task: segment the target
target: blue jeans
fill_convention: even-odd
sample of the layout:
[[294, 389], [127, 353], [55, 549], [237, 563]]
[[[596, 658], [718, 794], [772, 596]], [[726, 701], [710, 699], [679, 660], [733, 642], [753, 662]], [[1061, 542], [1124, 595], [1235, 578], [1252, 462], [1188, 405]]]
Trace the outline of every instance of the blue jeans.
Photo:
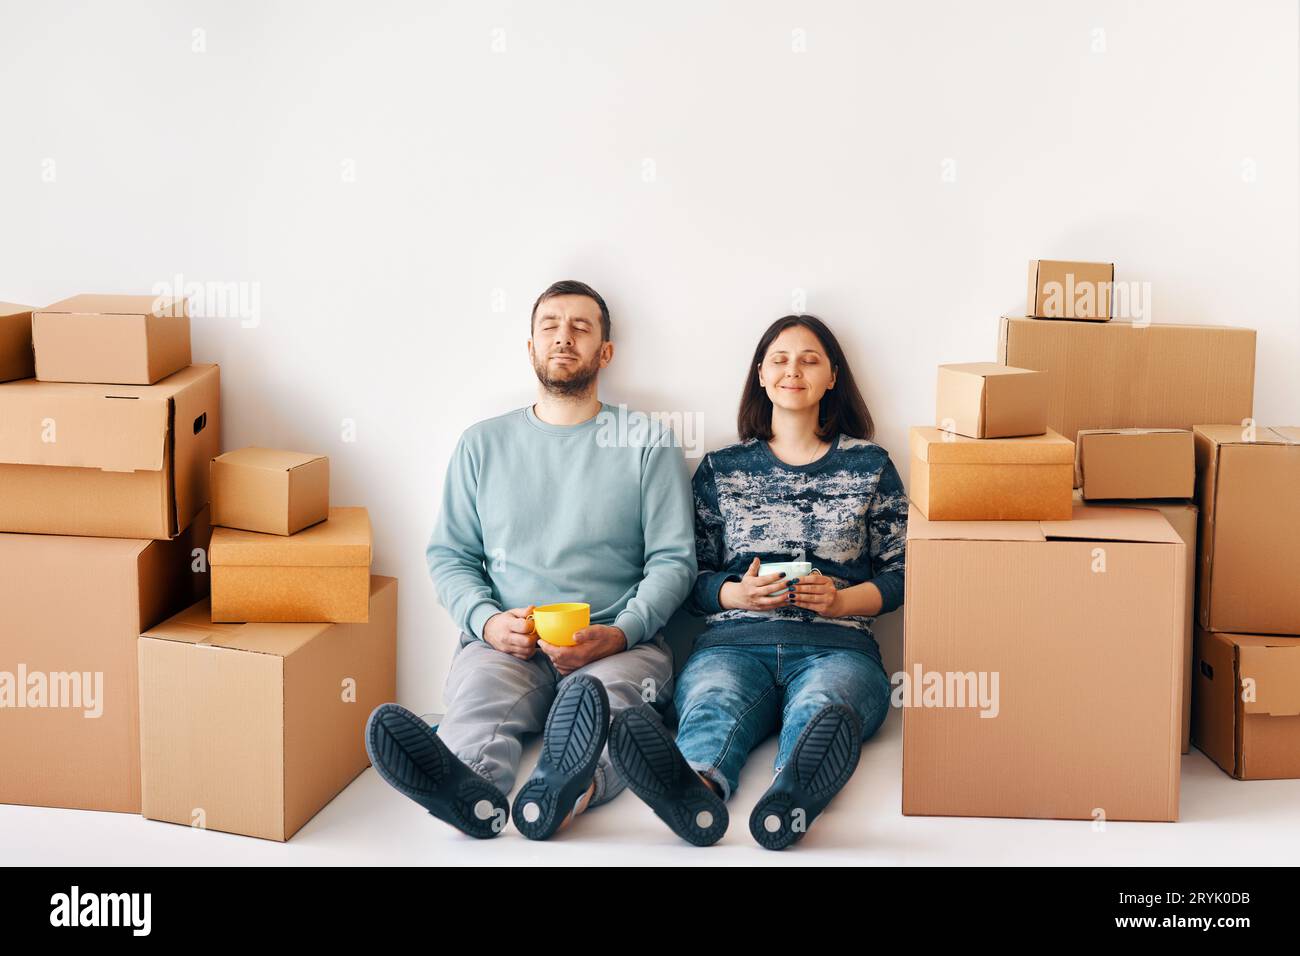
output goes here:
[[891, 682], [878, 658], [862, 650], [797, 644], [766, 644], [762, 645], [719, 645], [698, 650], [692, 655], [679, 676], [674, 698], [678, 716], [677, 745], [690, 766], [721, 785], [726, 800], [738, 786], [739, 773], [751, 750], [779, 728], [780, 735], [775, 770], [782, 770], [800, 733], [816, 713], [832, 702], [848, 706], [859, 717], [863, 741], [875, 733], [886, 717], [890, 704]]

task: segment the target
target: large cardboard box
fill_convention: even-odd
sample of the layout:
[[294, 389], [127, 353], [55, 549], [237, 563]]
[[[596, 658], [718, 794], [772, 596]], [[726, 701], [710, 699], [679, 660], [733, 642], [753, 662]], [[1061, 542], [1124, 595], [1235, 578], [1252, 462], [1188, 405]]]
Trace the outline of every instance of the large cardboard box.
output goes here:
[[1300, 637], [1250, 635], [1210, 632], [1198, 628], [1196, 636], [1193, 738], [1196, 746], [1228, 773], [1239, 779], [1300, 778]]
[[1045, 373], [990, 363], [964, 363], [938, 366], [936, 396], [937, 425], [942, 429], [972, 438], [997, 438], [1045, 434], [1046, 429], [1047, 377]]
[[1043, 318], [1107, 321], [1112, 317], [1113, 306], [1114, 264], [1050, 260], [1031, 260], [1029, 264], [1029, 280], [1027, 302], [1027, 316]]
[[1126, 429], [1087, 429], [1079, 431], [1076, 441], [1076, 483], [1085, 499], [1131, 499], [1192, 498], [1195, 492], [1195, 458], [1193, 436], [1191, 430], [1130, 428]]
[[[1181, 752], [1185, 754], [1190, 750], [1193, 639], [1195, 619], [1195, 603], [1198, 521], [1198, 508], [1192, 501], [1174, 500], [1155, 500], [1139, 501], [1107, 500], [1104, 507], [1122, 507], [1152, 509], [1160, 512], [1179, 535], [1186, 547], [1185, 564], [1185, 584], [1183, 618], [1183, 644], [1181, 652], [1184, 664], [1183, 699], [1181, 710]], [[1076, 497], [1076, 503], [1082, 503], [1081, 498]]]
[[930, 520], [1065, 520], [1071, 517], [1074, 444], [1051, 430], [1041, 436], [1001, 439], [971, 439], [935, 428], [917, 427], [911, 428], [910, 499]]
[[1238, 423], [1252, 415], [1255, 357], [1255, 331], [1251, 329], [1192, 325], [1135, 325], [1129, 322], [1042, 321], [1024, 318], [1002, 318], [997, 360], [1009, 365], [1050, 372], [1047, 426], [1074, 441], [1080, 429], [1144, 427], [1190, 429], [1195, 425], [1210, 422]]
[[214, 529], [210, 557], [212, 573], [212, 621], [217, 622], [319, 622], [354, 623], [366, 621], [372, 548], [371, 528], [365, 507], [329, 508], [329, 519], [288, 537], [219, 527]]
[[362, 735], [368, 715], [378, 704], [395, 699], [397, 580], [376, 576], [369, 580], [369, 624], [213, 624], [204, 601], [143, 634], [139, 642], [143, 813], [147, 818], [282, 841], [287, 840], [368, 766]]
[[0, 531], [164, 539], [182, 532], [209, 500], [209, 464], [220, 444], [219, 369], [214, 365], [189, 367], [153, 386], [116, 386], [46, 383], [31, 379], [0, 384]]
[[213, 459], [211, 480], [213, 524], [239, 529], [283, 535], [290, 535], [327, 518], [329, 509], [329, 461], [326, 456], [287, 451], [251, 447], [225, 453]]
[[141, 808], [137, 647], [139, 634], [207, 593], [208, 576], [198, 550], [207, 547], [208, 520], [205, 510], [178, 539], [163, 541], [0, 533], [0, 749], [0, 803], [8, 803], [138, 813]]
[[31, 331], [33, 307], [0, 301], [0, 382], [32, 377], [34, 373], [34, 362]]
[[895, 689], [904, 702], [902, 807], [904, 814], [1163, 821], [1178, 819], [1185, 545], [1163, 516], [1151, 510], [1078, 506], [1069, 522], [933, 522], [912, 508], [908, 524], [904, 650], [906, 682]]
[[151, 385], [191, 364], [190, 326], [187, 299], [144, 295], [77, 295], [33, 312], [32, 332], [37, 377], [42, 381], [134, 385]]
[[1199, 594], [1199, 624], [1208, 630], [1247, 634], [1300, 635], [1300, 486], [1300, 427], [1286, 426], [1242, 428], [1230, 425], [1199, 425], [1194, 429], [1201, 515], [1201, 544]]

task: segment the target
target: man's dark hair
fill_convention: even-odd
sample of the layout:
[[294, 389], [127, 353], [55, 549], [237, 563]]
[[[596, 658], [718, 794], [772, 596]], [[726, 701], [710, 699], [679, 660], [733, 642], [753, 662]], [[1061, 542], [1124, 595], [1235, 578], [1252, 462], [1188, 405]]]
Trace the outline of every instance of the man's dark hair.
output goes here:
[[602, 341], [611, 340], [611, 322], [608, 308], [603, 298], [589, 285], [577, 280], [562, 280], [552, 284], [539, 296], [534, 305], [530, 317], [530, 335], [534, 324], [538, 307], [544, 302], [554, 297], [564, 295], [580, 295], [592, 299], [599, 307], [601, 319]]

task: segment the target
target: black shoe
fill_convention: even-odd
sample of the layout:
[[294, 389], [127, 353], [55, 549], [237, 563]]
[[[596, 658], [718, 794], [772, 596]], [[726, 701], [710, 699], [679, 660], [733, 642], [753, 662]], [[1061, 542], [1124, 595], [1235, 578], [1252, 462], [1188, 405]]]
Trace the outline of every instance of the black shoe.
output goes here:
[[564, 682], [552, 705], [544, 728], [541, 753], [532, 775], [515, 797], [512, 817], [517, 828], [529, 839], [545, 841], [555, 833], [591, 783], [608, 735], [610, 709], [606, 690], [600, 681], [587, 675], [576, 675]]
[[660, 722], [646, 712], [648, 704], [622, 711], [615, 717], [610, 732], [610, 754], [615, 768], [631, 790], [642, 800], [681, 838], [697, 846], [709, 846], [717, 842], [727, 831], [729, 816], [723, 801], [700, 777], [682, 755], [674, 740]]
[[750, 817], [750, 831], [756, 841], [767, 849], [780, 850], [801, 839], [809, 826], [852, 775], [857, 765], [861, 749], [861, 733], [858, 718], [850, 709], [838, 704], [830, 704], [814, 715], [795, 743], [788, 762], [755, 806]]
[[365, 744], [371, 763], [380, 776], [397, 790], [427, 809], [431, 814], [470, 836], [482, 839], [494, 837], [502, 830], [509, 813], [509, 802], [500, 790], [457, 758], [435, 732], [421, 718], [395, 703], [385, 703], [373, 710], [366, 725]]

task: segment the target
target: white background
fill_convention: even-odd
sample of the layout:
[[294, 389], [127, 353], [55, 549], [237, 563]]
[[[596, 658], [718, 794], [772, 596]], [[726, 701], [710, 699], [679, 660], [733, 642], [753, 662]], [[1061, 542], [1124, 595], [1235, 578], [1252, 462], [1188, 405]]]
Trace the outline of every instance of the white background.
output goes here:
[[[906, 477], [906, 427], [932, 421], [934, 369], [940, 362], [994, 359], [998, 315], [1023, 311], [1026, 261], [1035, 257], [1115, 260], [1118, 278], [1152, 282], [1156, 322], [1234, 323], [1259, 329], [1256, 413], [1261, 422], [1299, 422], [1297, 5], [1291, 0], [1244, 2], [586, 3], [5, 3], [0, 41], [0, 298], [40, 305], [77, 292], [150, 292], [159, 281], [244, 282], [261, 297], [256, 328], [229, 317], [195, 321], [195, 360], [222, 364], [225, 448], [256, 444], [329, 453], [335, 503], [368, 505], [376, 534], [375, 571], [402, 578], [399, 698], [420, 711], [437, 710], [456, 631], [437, 603], [422, 560], [450, 449], [466, 424], [531, 401], [535, 382], [525, 354], [529, 305], [553, 278], [579, 277], [602, 290], [614, 311], [616, 359], [601, 382], [605, 400], [700, 416], [705, 450], [734, 440], [734, 413], [749, 353], [766, 323], [800, 305], [830, 322], [849, 352], [886, 446]], [[888, 662], [897, 660], [898, 614], [880, 627]], [[341, 441], [345, 418], [355, 422], [356, 442]]]

